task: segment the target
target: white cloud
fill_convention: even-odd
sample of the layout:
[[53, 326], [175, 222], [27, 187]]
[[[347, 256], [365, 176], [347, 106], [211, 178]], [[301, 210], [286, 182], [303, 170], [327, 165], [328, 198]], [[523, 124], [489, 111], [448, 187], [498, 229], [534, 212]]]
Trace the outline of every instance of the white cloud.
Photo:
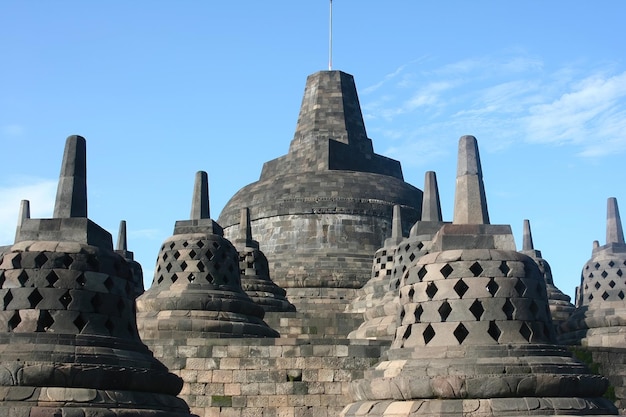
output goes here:
[[56, 194], [57, 180], [34, 179], [21, 179], [18, 184], [0, 185], [0, 245], [13, 244], [14, 240], [21, 200], [29, 200], [30, 206], [31, 218], [48, 218], [52, 216]]
[[16, 124], [8, 124], [10, 125], [6, 125], [2, 126], [0, 130], [4, 136], [15, 137], [22, 135], [25, 129], [21, 126]]

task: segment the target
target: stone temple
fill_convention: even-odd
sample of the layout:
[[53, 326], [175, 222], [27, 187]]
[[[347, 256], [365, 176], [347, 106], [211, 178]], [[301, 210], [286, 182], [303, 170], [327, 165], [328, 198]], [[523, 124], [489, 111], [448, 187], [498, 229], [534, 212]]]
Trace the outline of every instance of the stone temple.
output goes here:
[[238, 234], [241, 207], [249, 209], [252, 232], [268, 259], [272, 279], [286, 290], [291, 302], [297, 306], [314, 298], [335, 300], [351, 298], [355, 290], [363, 286], [369, 278], [373, 253], [382, 246], [391, 231], [393, 205], [401, 206], [404, 231], [408, 230], [420, 217], [422, 191], [404, 182], [400, 162], [374, 153], [371, 139], [367, 136], [353, 76], [340, 71], [321, 71], [308, 77], [295, 132], [288, 154], [265, 163], [259, 180], [238, 191], [225, 206], [218, 220], [227, 238], [234, 239]]
[[[527, 221], [522, 252], [516, 250], [510, 225], [491, 225], [476, 138], [467, 135], [460, 139], [453, 221], [443, 221], [435, 172], [426, 172], [423, 192], [403, 181], [399, 162], [376, 154], [365, 130], [353, 77], [340, 71], [322, 71], [308, 77], [296, 131], [287, 155], [265, 163], [259, 180], [235, 193], [216, 222], [210, 216], [207, 173], [196, 173], [189, 219], [176, 221], [172, 235], [154, 250], [157, 260], [152, 285], [144, 292], [141, 269], [126, 246], [126, 223], [121, 221], [117, 248], [113, 248], [111, 235], [87, 218], [85, 140], [77, 136], [68, 138], [53, 219], [30, 219], [28, 201], [22, 202], [14, 245], [0, 247], [0, 417], [326, 417], [509, 416], [554, 415], [566, 416], [626, 414], [626, 351], [623, 337], [626, 254], [616, 199], [609, 199], [606, 246], [594, 245], [591, 259], [585, 264], [575, 311], [554, 284], [548, 264], [534, 248]], [[169, 201], [186, 206], [189, 201]]]

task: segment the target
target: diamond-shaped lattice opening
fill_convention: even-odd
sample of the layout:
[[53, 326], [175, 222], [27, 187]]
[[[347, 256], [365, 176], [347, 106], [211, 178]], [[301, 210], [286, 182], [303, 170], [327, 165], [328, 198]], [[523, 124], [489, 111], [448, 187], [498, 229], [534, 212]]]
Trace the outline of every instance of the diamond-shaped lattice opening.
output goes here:
[[616, 272], [616, 273], [620, 278], [623, 274], [623, 273], [621, 269], [618, 269]]
[[188, 265], [187, 264], [184, 260], [180, 265], [182, 270], [185, 271]]
[[594, 297], [593, 294], [589, 294], [588, 299], [590, 301], [592, 301]]
[[54, 271], [50, 271], [50, 272], [46, 277], [46, 281], [48, 281], [48, 285], [45, 286], [49, 288], [50, 288], [54, 287], [54, 283], [55, 285], [59, 279], [59, 276]]
[[205, 266], [203, 262], [199, 261], [197, 263], [197, 268], [200, 272], [204, 272], [205, 270]]
[[499, 267], [499, 269], [503, 274], [504, 276], [508, 276], [509, 271], [510, 273], [510, 268], [507, 263], [506, 261], [502, 261]]
[[212, 284], [214, 281], [214, 277], [209, 273], [207, 273], [206, 280], [210, 283]]
[[421, 320], [421, 316], [423, 313], [423, 308], [420, 303], [416, 309], [415, 310], [414, 314], [415, 320], [415, 322], [420, 322]]
[[585, 268], [585, 270], [588, 270], [589, 269], [589, 265], [586, 265]]
[[481, 265], [477, 262], [476, 262], [469, 267], [471, 268], [469, 268], [472, 273], [474, 277], [478, 277], [483, 271], [483, 269]]
[[622, 300], [624, 299], [625, 295], [623, 291], [621, 291], [618, 293], [618, 297]]
[[444, 322], [446, 321], [452, 311], [452, 307], [450, 305], [446, 300], [439, 308], [438, 311], [440, 315], [441, 321]]
[[11, 261], [13, 269], [19, 269], [21, 266], [21, 254], [17, 253], [11, 260]]
[[178, 279], [178, 278], [177, 274], [173, 273], [175, 274], [172, 274], [171, 278], [170, 278], [172, 283], [175, 283]]
[[435, 336], [435, 332], [432, 326], [429, 324], [426, 328], [422, 334], [424, 339], [425, 344], [428, 344]]
[[41, 295], [37, 289], [36, 289], [31, 292], [31, 293], [27, 298], [30, 304], [30, 308], [35, 308], [40, 301], [43, 300], [43, 296]]
[[405, 340], [409, 338], [411, 334], [412, 330], [412, 326], [410, 324], [406, 329], [402, 337], [403, 340]]
[[605, 271], [601, 271], [603, 272], [601, 274], [602, 278], [606, 278], [608, 275], [609, 274]]
[[412, 263], [414, 261], [416, 257], [414, 253], [412, 253], [409, 255], [409, 259]]
[[453, 288], [460, 298], [462, 298], [469, 288], [467, 284], [461, 279], [454, 285], [454, 287]]
[[62, 260], [62, 264], [68, 269], [73, 262], [73, 258], [70, 255], [66, 254], [63, 258]]
[[537, 314], [539, 310], [539, 308], [536, 302], [533, 300], [531, 303], [529, 308], [532, 314], [536, 317]]
[[184, 241], [182, 244], [182, 245], [185, 249], [188, 245], [189, 247], [189, 245], [188, 241]]
[[597, 262], [594, 266], [594, 267], [596, 270], [600, 268], [598, 267], [602, 266], [598, 263]]
[[498, 341], [501, 334], [501, 331], [497, 325], [495, 321], [490, 321], [488, 329], [488, 334], [496, 341]]
[[21, 322], [21, 318], [19, 312], [20, 311], [15, 311], [15, 312], [8, 322], [8, 326], [10, 330], [14, 330]]
[[505, 314], [508, 320], [512, 320], [515, 309], [514, 305], [512, 304], [509, 298], [507, 298], [502, 308], [502, 310]]
[[445, 264], [440, 270], [440, 271], [444, 278], [447, 278], [453, 272], [453, 268], [448, 264]]
[[491, 278], [486, 287], [487, 291], [491, 294], [492, 298], [496, 294], [499, 288], [499, 285], [496, 283], [494, 278]]
[[54, 323], [54, 320], [50, 314], [47, 310], [42, 310], [40, 313], [37, 323], [37, 327], [36, 332], [47, 332]]
[[387, 256], [386, 262], [393, 262], [393, 257], [391, 256]]
[[374, 273], [374, 277], [378, 277], [379, 275], [379, 271], [377, 271]]
[[[220, 247], [220, 246], [217, 242], [213, 241], [215, 242], [212, 242], [212, 246], [216, 249], [219, 249]], [[383, 252], [383, 256], [385, 253], [387, 252]]]
[[600, 288], [601, 286], [602, 285], [598, 282], [596, 282], [594, 286], [596, 289], [596, 290]]
[[518, 278], [515, 287], [514, 287], [517, 292], [519, 295], [520, 296], [524, 296], [525, 293], [527, 289], [527, 287], [522, 280]]
[[35, 264], [37, 268], [41, 268], [47, 261], [48, 259], [44, 252], [40, 252], [35, 258]]
[[418, 277], [421, 283], [423, 279], [425, 275], [426, 277], [427, 271], [425, 266], [422, 266], [418, 272]]
[[197, 247], [201, 248], [205, 246], [205, 245], [202, 241], [198, 241], [196, 244]]
[[390, 276], [392, 274], [392, 270], [388, 269], [386, 271], [386, 276]]
[[163, 262], [164, 261], [168, 261], [167, 260], [169, 256], [168, 256], [167, 252], [165, 252], [162, 257]]
[[196, 278], [194, 274], [189, 274], [189, 276], [187, 278], [190, 283], [195, 281]]
[[427, 285], [426, 292], [427, 296], [431, 299], [433, 298], [438, 291], [438, 289], [436, 285], [432, 282], [431, 282]]
[[407, 252], [408, 252], [411, 247], [409, 243], [407, 243], [404, 248], [404, 251]]
[[66, 308], [68, 307], [72, 300], [72, 298], [68, 290], [59, 298], [60, 303]]
[[77, 328], [79, 331], [80, 332], [84, 329], [87, 323], [83, 318], [82, 315], [79, 315], [73, 322], [73, 323]]
[[456, 327], [456, 328], [453, 333], [460, 345], [461, 344], [464, 343], [463, 342], [469, 334], [469, 332], [465, 326], [461, 323]]
[[157, 284], [161, 284], [163, 282], [164, 278], [164, 276], [163, 275], [159, 275], [158, 279], [156, 280]]
[[400, 323], [402, 322], [406, 314], [406, 312], [404, 308], [403, 308], [401, 312], [400, 313]]
[[174, 266], [170, 263], [168, 263], [165, 268], [167, 272], [170, 272], [173, 267]]
[[175, 251], [173, 255], [176, 260], [178, 260], [178, 259], [181, 255], [179, 251]]
[[91, 303], [94, 308], [95, 311], [97, 312], [102, 305], [103, 303], [102, 296], [101, 298], [100, 294], [96, 293], [92, 299], [91, 298]]
[[411, 300], [412, 300], [414, 296], [415, 292], [414, 288], [412, 287], [411, 287], [407, 295], [408, 295], [410, 301]]
[[[5, 278], [4, 271], [0, 271], [0, 288], [2, 287], [5, 281]], [[0, 264], [2, 263], [2, 259], [0, 256]]]
[[108, 330], [110, 334], [113, 334], [114, 328], [115, 328], [114, 323], [110, 320], [108, 318], [104, 324], [104, 327]]
[[13, 299], [14, 298], [10, 290], [9, 289], [3, 298], [4, 309], [5, 308], [6, 310], [8, 306]]
[[400, 285], [400, 280], [396, 279], [398, 280], [395, 280], [394, 285], [395, 289], [398, 289]]
[[611, 260], [608, 265], [612, 268], [615, 264], [612, 260]]
[[192, 259], [196, 257], [197, 253], [192, 249], [189, 253], [189, 257]]
[[109, 276], [103, 283], [105, 287], [108, 291], [111, 291], [115, 284], [114, 285], [114, 280]]
[[170, 249], [173, 249], [175, 246], [176, 245], [175, 242], [171, 242], [169, 246]]
[[532, 329], [524, 322], [521, 326], [519, 331], [523, 338], [530, 342], [532, 335]]
[[418, 242], [417, 246], [418, 250], [423, 250], [421, 249], [425, 246], [424, 245], [422, 242]]
[[469, 309], [476, 319], [476, 320], [480, 320], [485, 310], [482, 304], [479, 300], [475, 300], [472, 304]]
[[590, 273], [588, 276], [588, 278], [593, 278], [594, 277], [593, 273]]
[[609, 294], [605, 291], [606, 292], [603, 292], [602, 296], [601, 296], [603, 300], [607, 300], [605, 299], [609, 298]]
[[86, 264], [87, 262], [88, 267], [90, 267], [90, 270], [97, 271], [98, 271], [100, 267], [100, 263], [98, 259], [95, 255], [88, 255]]
[[380, 258], [376, 258], [376, 264], [381, 264], [381, 259]]
[[76, 279], [76, 283], [81, 287], [84, 287], [86, 284], [86, 279], [84, 275], [84, 274], [81, 273]]
[[18, 279], [19, 283], [20, 281], [21, 286], [25, 286], [25, 285], [29, 278], [28, 275], [25, 271], [23, 271], [19, 274]]
[[47, 282], [48, 282], [47, 287], [54, 287], [54, 285], [59, 279], [58, 275], [53, 271], [51, 271], [45, 278]]

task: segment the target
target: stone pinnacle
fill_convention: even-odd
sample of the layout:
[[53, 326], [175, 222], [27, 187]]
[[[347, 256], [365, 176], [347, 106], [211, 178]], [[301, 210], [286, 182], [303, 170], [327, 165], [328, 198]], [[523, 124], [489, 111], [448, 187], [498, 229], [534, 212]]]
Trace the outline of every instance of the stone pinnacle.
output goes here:
[[127, 242], [126, 221], [122, 220], [119, 227], [118, 238], [116, 250], [121, 251], [127, 251]]
[[18, 237], [20, 229], [25, 219], [30, 219], [30, 205], [29, 200], [21, 200], [19, 212], [18, 217], [18, 221], [15, 240], [16, 242]]
[[54, 218], [87, 217], [87, 195], [86, 172], [86, 142], [83, 137], [76, 135], [67, 137], [63, 158], [53, 215]]
[[438, 188], [436, 174], [434, 171], [427, 171], [425, 175], [422, 209], [422, 214], [421, 221], [427, 221], [442, 222], [442, 217], [441, 208]]
[[612, 197], [607, 200], [607, 215], [606, 238], [606, 244], [615, 243], [624, 244], [624, 236], [620, 216], [617, 202], [616, 198]]
[[477, 141], [474, 136], [467, 135], [460, 138], [459, 145], [454, 211], [453, 224], [489, 224], [489, 218], [486, 197], [485, 193]]
[[206, 219], [210, 218], [209, 200], [208, 179], [207, 173], [203, 171], [198, 171], [196, 174], [195, 179], [193, 196], [191, 214], [191, 220]]
[[529, 251], [534, 250], [534, 248], [531, 229], [529, 220], [525, 219], [523, 225], [523, 246], [522, 250], [525, 251]]
[[402, 231], [401, 209], [401, 205], [394, 205], [393, 209], [392, 226], [392, 230], [391, 237], [385, 240], [384, 245], [385, 247], [394, 246], [398, 244], [403, 240]]
[[247, 247], [252, 243], [252, 227], [250, 224], [250, 211], [248, 207], [244, 207], [240, 210], [239, 233], [239, 237], [237, 240], [246, 242]]

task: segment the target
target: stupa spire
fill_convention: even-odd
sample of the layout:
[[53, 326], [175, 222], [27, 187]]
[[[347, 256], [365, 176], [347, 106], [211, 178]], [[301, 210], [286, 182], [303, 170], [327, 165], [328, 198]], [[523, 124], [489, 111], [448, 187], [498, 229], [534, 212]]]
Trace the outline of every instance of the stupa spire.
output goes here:
[[433, 171], [427, 171], [425, 174], [425, 179], [423, 196], [422, 207], [422, 214], [421, 221], [429, 221], [442, 222], [442, 215], [436, 173]]
[[87, 217], [87, 194], [86, 171], [86, 142], [83, 137], [76, 135], [67, 137], [63, 158], [53, 215], [54, 218]]
[[15, 240], [17, 241], [17, 240], [21, 227], [25, 219], [30, 219], [30, 204], [29, 200], [21, 200], [19, 212], [18, 217], [18, 221]]
[[459, 141], [459, 146], [455, 198], [454, 213], [453, 224], [490, 224], [487, 205], [477, 141], [474, 136], [467, 135], [461, 137]]
[[121, 220], [119, 228], [118, 237], [116, 249], [118, 251], [127, 251], [127, 239], [126, 220]]
[[615, 197], [612, 197], [607, 200], [607, 215], [606, 238], [606, 244], [615, 243], [624, 244], [624, 236], [617, 201]]
[[195, 179], [192, 203], [191, 215], [190, 220], [206, 219], [210, 219], [209, 197], [208, 180], [208, 176], [206, 172], [202, 171], [198, 171], [196, 174]]
[[528, 219], [525, 219], [523, 225], [523, 251], [529, 251], [534, 250], [534, 248], [531, 229], [530, 227], [530, 223]]

